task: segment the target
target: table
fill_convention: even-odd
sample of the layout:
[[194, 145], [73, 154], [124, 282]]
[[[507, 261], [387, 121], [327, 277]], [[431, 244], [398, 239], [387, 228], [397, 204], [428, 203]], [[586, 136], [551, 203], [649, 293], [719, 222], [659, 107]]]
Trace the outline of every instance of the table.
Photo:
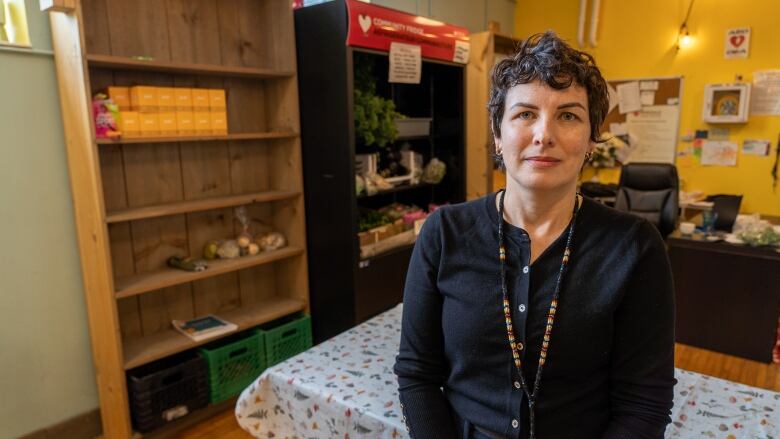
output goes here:
[[[286, 437], [330, 439], [381, 438], [400, 439], [409, 437], [404, 426], [398, 401], [397, 382], [392, 370], [400, 339], [401, 304], [394, 308], [311, 349], [267, 370], [240, 395], [235, 412], [239, 425], [256, 438]], [[761, 438], [780, 437], [780, 393], [769, 391], [677, 369], [674, 405], [671, 423], [666, 432], [666, 438]]]
[[674, 231], [667, 239], [676, 293], [676, 338], [678, 342], [767, 363], [772, 363], [772, 354], [777, 337], [778, 313], [780, 309], [780, 253], [770, 249], [754, 248], [744, 245], [735, 245], [723, 242], [710, 242], [683, 236]]

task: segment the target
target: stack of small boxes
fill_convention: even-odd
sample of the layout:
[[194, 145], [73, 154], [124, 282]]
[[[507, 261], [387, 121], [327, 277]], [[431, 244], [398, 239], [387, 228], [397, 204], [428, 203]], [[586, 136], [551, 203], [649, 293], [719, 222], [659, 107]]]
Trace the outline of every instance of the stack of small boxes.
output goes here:
[[212, 135], [228, 135], [225, 89], [207, 89], [172, 87], [139, 86], [127, 87], [108, 86], [107, 94], [120, 109], [120, 129], [124, 138], [145, 137], [166, 137]]

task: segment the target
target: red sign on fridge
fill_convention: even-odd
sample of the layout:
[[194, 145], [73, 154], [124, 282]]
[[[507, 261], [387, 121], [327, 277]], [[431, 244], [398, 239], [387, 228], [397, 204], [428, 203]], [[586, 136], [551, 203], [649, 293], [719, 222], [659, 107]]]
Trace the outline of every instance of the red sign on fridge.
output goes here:
[[469, 41], [468, 30], [462, 27], [451, 25], [424, 17], [418, 16], [379, 6], [366, 3], [356, 0], [346, 0], [349, 18], [349, 28], [347, 40], [347, 45], [385, 51], [389, 51], [391, 42], [398, 42], [417, 45], [421, 46], [422, 57], [460, 63], [464, 64], [468, 62], [469, 50]]

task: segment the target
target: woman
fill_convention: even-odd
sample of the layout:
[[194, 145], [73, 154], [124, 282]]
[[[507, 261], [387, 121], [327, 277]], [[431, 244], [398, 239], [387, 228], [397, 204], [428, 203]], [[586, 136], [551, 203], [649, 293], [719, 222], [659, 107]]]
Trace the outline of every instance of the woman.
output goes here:
[[427, 219], [415, 246], [406, 281], [400, 351], [395, 365], [404, 420], [413, 438], [662, 438], [672, 407], [674, 380], [674, 309], [672, 280], [664, 242], [648, 221], [601, 205], [577, 195], [577, 179], [584, 162], [600, 138], [599, 128], [608, 112], [608, 88], [591, 56], [572, 48], [549, 31], [526, 40], [513, 57], [499, 62], [493, 72], [489, 109], [496, 150], [507, 173], [507, 189], [477, 200], [439, 209]]

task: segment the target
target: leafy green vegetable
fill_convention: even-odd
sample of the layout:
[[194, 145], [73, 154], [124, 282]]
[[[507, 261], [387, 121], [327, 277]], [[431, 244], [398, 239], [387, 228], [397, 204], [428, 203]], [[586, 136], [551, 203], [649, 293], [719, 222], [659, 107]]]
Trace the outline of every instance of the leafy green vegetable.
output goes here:
[[403, 116], [395, 110], [395, 104], [390, 100], [376, 95], [376, 84], [372, 75], [373, 69], [373, 63], [370, 58], [356, 57], [355, 61], [354, 114], [355, 131], [358, 141], [366, 146], [376, 145], [384, 147], [393, 142], [397, 137], [398, 133], [394, 120]]
[[358, 223], [359, 232], [363, 232], [382, 225], [388, 224], [392, 222], [388, 216], [374, 210], [366, 210], [360, 212]]

